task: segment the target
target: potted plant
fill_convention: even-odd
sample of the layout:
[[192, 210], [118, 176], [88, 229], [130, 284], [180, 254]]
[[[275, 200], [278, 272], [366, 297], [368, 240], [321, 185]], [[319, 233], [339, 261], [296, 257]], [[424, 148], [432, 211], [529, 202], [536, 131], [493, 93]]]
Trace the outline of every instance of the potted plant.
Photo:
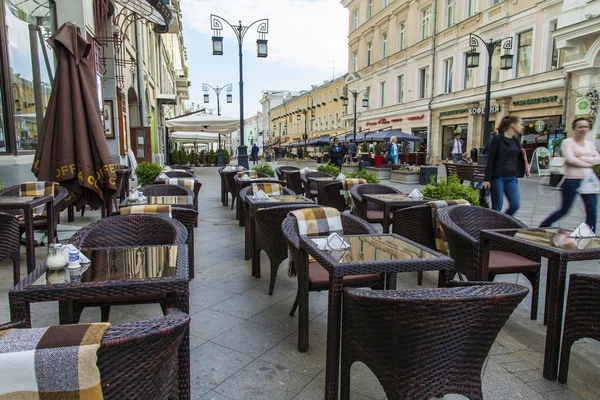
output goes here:
[[202, 165], [206, 164], [206, 154], [205, 150], [201, 150], [199, 154], [198, 161], [199, 164]]
[[197, 155], [195, 151], [193, 149], [191, 152], [190, 150], [189, 161], [190, 165], [193, 166], [197, 166]]
[[173, 149], [172, 153], [171, 154], [171, 165], [175, 165], [179, 164], [179, 152], [177, 149]]
[[136, 167], [135, 171], [139, 185], [143, 186], [148, 185], [153, 183], [162, 170], [161, 166], [155, 163], [142, 162]]
[[225, 149], [223, 149], [223, 161], [224, 165], [228, 165], [230, 163], [230, 159], [231, 159], [229, 151]]
[[319, 172], [326, 173], [332, 176], [336, 177], [341, 173], [340, 168], [335, 165], [331, 164], [322, 164], [317, 167], [317, 171]]
[[208, 164], [209, 166], [213, 166], [216, 161], [216, 155], [214, 150], [212, 148], [209, 152], [208, 157]]
[[347, 174], [351, 173], [358, 172], [359, 168], [359, 164], [356, 162], [352, 162], [354, 163], [347, 163], [342, 165], [342, 172], [347, 175]]
[[374, 160], [374, 164], [372, 165], [376, 166], [381, 165], [383, 162], [383, 158], [382, 154], [383, 150], [381, 145], [378, 142], [374, 147], [374, 155], [375, 153]]
[[392, 168], [390, 164], [380, 164], [375, 166], [366, 168], [367, 172], [372, 174], [378, 177], [378, 179], [383, 180], [390, 180], [391, 176]]
[[360, 148], [361, 152], [361, 161], [370, 161], [370, 156], [368, 143], [366, 141], [362, 143]]
[[356, 179], [363, 179], [368, 183], [378, 183], [381, 181], [376, 177], [378, 176], [369, 173], [365, 170], [364, 170], [357, 172], [347, 175], [347, 178]]
[[419, 184], [420, 180], [420, 167], [406, 164], [401, 164], [399, 169], [391, 172], [391, 181], [396, 182], [407, 184]]
[[275, 172], [269, 164], [265, 162], [260, 162], [259, 164], [255, 165], [252, 169], [258, 173], [263, 173], [269, 176], [274, 177], [275, 177]]
[[466, 200], [473, 205], [479, 205], [479, 193], [478, 189], [460, 183], [460, 181], [456, 175], [451, 175], [447, 178], [442, 177], [435, 183], [433, 176], [431, 183], [427, 184], [422, 191], [423, 196], [439, 200], [458, 200], [462, 199]]

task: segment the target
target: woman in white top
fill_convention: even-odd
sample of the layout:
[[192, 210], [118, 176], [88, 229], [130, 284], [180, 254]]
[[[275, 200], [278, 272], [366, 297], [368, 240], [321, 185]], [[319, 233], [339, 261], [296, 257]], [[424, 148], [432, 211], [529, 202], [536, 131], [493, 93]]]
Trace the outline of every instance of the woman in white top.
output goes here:
[[[562, 185], [562, 205], [560, 209], [556, 211], [548, 217], [541, 223], [540, 227], [548, 227], [563, 217], [568, 213], [574, 202], [577, 194], [577, 190], [588, 171], [593, 171], [593, 167], [600, 164], [600, 155], [592, 142], [585, 141], [585, 137], [590, 128], [590, 123], [588, 119], [584, 118], [576, 118], [573, 122], [572, 127], [574, 131], [573, 137], [563, 140], [561, 147], [562, 154], [565, 159], [566, 169], [564, 181]], [[586, 223], [594, 232], [596, 231], [597, 211], [597, 194], [581, 194], [586, 210]]]

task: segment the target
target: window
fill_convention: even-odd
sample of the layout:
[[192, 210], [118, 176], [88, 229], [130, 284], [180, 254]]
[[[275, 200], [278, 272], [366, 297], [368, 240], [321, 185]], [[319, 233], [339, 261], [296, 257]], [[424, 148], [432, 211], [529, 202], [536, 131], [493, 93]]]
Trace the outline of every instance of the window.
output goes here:
[[[369, 98], [370, 90], [370, 86], [367, 86], [365, 92], [364, 96], [368, 99]], [[371, 109], [371, 102], [369, 101], [368, 100], [366, 109], [367, 111]], [[357, 97], [356, 101], [360, 101]]]
[[321, 95], [318, 95], [318, 100], [317, 104], [320, 104], [321, 102]]
[[[465, 89], [469, 89], [474, 87], [474, 68], [466, 68], [465, 66], [464, 70], [465, 71], [464, 76], [464, 83], [463, 88]], [[466, 65], [466, 60], [467, 56], [465, 53], [464, 57], [465, 61], [465, 65]]]
[[423, 99], [423, 98], [427, 97], [428, 91], [429, 68], [430, 67], [424, 67], [419, 70], [419, 99]]
[[366, 58], [366, 62], [367, 66], [370, 66], [371, 64], [371, 58], [372, 42], [368, 42], [367, 45]]
[[383, 108], [384, 106], [385, 108], [386, 90], [386, 82], [384, 81], [382, 82], [380, 82], [379, 92], [379, 107]]
[[321, 130], [321, 126], [322, 120], [321, 122], [321, 118], [319, 115], [318, 120], [317, 128], [320, 130]]
[[333, 101], [332, 100], [333, 95], [332, 94], [332, 90], [330, 90], [329, 93], [329, 102]]
[[330, 112], [329, 117], [329, 124], [330, 128], [334, 129], [333, 128], [334, 123], [333, 119], [333, 116]]
[[367, 20], [371, 18], [372, 16], [372, 14], [373, 0], [369, 0], [368, 3], [367, 10], [367, 14], [366, 16]]
[[421, 28], [420, 35], [421, 35], [420, 39], [422, 40], [427, 38], [430, 37], [431, 33], [431, 6], [429, 6], [421, 10]]
[[500, 63], [501, 49], [499, 45], [494, 51], [491, 62], [492, 62], [492, 74], [491, 79], [492, 83], [496, 83], [500, 81]]
[[453, 91], [453, 58], [449, 58], [449, 59], [444, 60], [443, 64], [444, 66], [444, 81], [443, 85], [444, 93], [452, 93]]
[[381, 59], [383, 59], [387, 57], [387, 32], [386, 32], [381, 35]]
[[[552, 49], [550, 67], [553, 71], [555, 69], [561, 68], [564, 61], [564, 52], [557, 48], [556, 40], [552, 37]], [[557, 31], [557, 21], [553, 21], [551, 24], [551, 32]]]
[[472, 16], [476, 14], [477, 12], [477, 1], [479, 0], [468, 0], [466, 1], [467, 9], [467, 18]]
[[389, 2], [389, 0], [382, 0], [382, 9], [388, 6]]
[[339, 88], [335, 88], [335, 95], [334, 99], [338, 99], [339, 97]]
[[502, 0], [491, 0], [491, 4], [492, 6], [500, 3]]
[[397, 76], [397, 104], [400, 104], [404, 102], [404, 75], [401, 75]]
[[334, 124], [334, 128], [338, 129], [339, 113], [336, 112], [335, 115]]
[[323, 95], [323, 103], [326, 103], [327, 101], [327, 92], [324, 92]]
[[398, 35], [397, 50], [400, 51], [405, 49], [406, 45], [406, 21], [403, 21], [398, 24]]
[[354, 30], [358, 29], [359, 25], [359, 12], [357, 8], [354, 12], [353, 23], [353, 28]]
[[356, 50], [352, 52], [352, 72], [357, 72], [358, 68], [358, 53]]
[[455, 21], [456, 0], [447, 0], [446, 22], [446, 27], [450, 27], [454, 25]]
[[517, 41], [518, 46], [517, 49], [517, 62], [516, 77], [522, 77], [527, 76], [531, 74], [531, 55], [533, 32], [534, 31], [530, 30], [517, 35], [518, 40]]

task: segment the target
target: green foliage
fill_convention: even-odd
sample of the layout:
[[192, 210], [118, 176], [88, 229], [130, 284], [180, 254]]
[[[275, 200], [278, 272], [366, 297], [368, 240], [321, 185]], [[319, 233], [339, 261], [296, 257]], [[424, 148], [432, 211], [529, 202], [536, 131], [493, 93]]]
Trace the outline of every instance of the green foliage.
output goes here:
[[135, 172], [137, 176], [138, 182], [141, 186], [152, 184], [156, 178], [160, 173], [162, 171], [162, 167], [155, 163], [151, 163], [143, 162], [137, 165]]
[[189, 157], [189, 161], [190, 165], [195, 166], [197, 165], [197, 155], [195, 151], [193, 149], [190, 153]]
[[[594, 171], [599, 178], [600, 176], [600, 165], [595, 165], [593, 168]], [[2, 186], [3, 188], [3, 185]]]
[[214, 150], [212, 148], [209, 152], [208, 157], [208, 164], [210, 165], [214, 165], [216, 159], [216, 155]]
[[275, 176], [275, 172], [269, 164], [265, 162], [261, 162], [252, 168], [252, 169], [258, 173], [263, 173], [273, 177]]
[[368, 143], [366, 141], [362, 143], [360, 148], [362, 153], [367, 153], [369, 149]]
[[378, 183], [380, 182], [376, 175], [368, 173], [365, 169], [361, 170], [361, 171], [348, 174], [347, 173], [347, 178], [354, 179], [365, 179], [367, 183]]
[[201, 164], [205, 164], [206, 162], [206, 154], [205, 150], [201, 150], [199, 154], [198, 162]]
[[5, 187], [4, 182], [3, 184], [2, 180], [0, 180], [0, 190], [3, 190]]
[[230, 163], [230, 159], [231, 159], [229, 151], [225, 149], [223, 149], [223, 161], [225, 165], [228, 165]]
[[377, 155], [381, 155], [383, 151], [382, 147], [379, 143], [374, 146], [374, 154]]
[[171, 157], [171, 164], [173, 165], [180, 164], [179, 161], [179, 152], [176, 148], [172, 150]]
[[562, 143], [565, 138], [563, 137], [555, 139], [554, 139], [551, 144], [552, 154], [554, 156], [562, 157], [561, 147]]
[[188, 154], [185, 150], [181, 149], [180, 152], [180, 163], [184, 165], [187, 165], [189, 162], [189, 158]]
[[440, 200], [457, 200], [462, 199], [466, 200], [473, 205], [479, 205], [479, 191], [472, 187], [460, 183], [459, 178], [455, 175], [451, 175], [447, 178], [440, 177], [436, 183], [435, 181], [435, 177], [432, 177], [431, 182], [427, 184], [422, 192], [424, 196]]
[[331, 164], [322, 164], [317, 167], [317, 171], [331, 175], [335, 177], [339, 175], [341, 171], [340, 168], [335, 165]]

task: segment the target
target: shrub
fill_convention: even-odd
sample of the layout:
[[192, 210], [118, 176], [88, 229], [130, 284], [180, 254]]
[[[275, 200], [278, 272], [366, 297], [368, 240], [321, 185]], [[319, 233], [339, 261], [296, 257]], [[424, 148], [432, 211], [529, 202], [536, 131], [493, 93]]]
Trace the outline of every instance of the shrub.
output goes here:
[[479, 191], [472, 187], [460, 183], [459, 178], [455, 175], [451, 175], [447, 178], [439, 178], [437, 182], [435, 182], [435, 177], [432, 177], [431, 182], [427, 184], [422, 192], [424, 196], [440, 200], [457, 200], [462, 199], [466, 200], [473, 205], [479, 205]]
[[179, 152], [177, 149], [173, 149], [172, 153], [171, 154], [171, 163], [172, 165], [179, 164]]
[[160, 173], [162, 171], [162, 167], [155, 163], [151, 163], [143, 162], [137, 165], [135, 172], [137, 176], [138, 182], [141, 186], [149, 185], [153, 183], [156, 178]]
[[[594, 171], [599, 178], [600, 176], [600, 165], [595, 165], [593, 168]], [[1, 186], [1, 182], [0, 184]], [[3, 188], [3, 185], [2, 186]]]
[[363, 171], [355, 172], [351, 173], [347, 175], [347, 178], [356, 179], [365, 179], [367, 183], [378, 183], [380, 182], [378, 178], [373, 174], [368, 173], [366, 170], [361, 170]]
[[0, 180], [0, 190], [2, 190], [6, 187], [5, 186], [2, 180]]
[[214, 150], [212, 148], [209, 152], [208, 157], [208, 164], [210, 165], [214, 165], [216, 159], [216, 155]]
[[261, 162], [252, 168], [252, 169], [258, 173], [263, 173], [268, 175], [269, 176], [273, 177], [275, 176], [275, 172], [270, 165], [265, 162]]
[[180, 163], [184, 165], [187, 165], [189, 162], [189, 157], [187, 151], [186, 151], [183, 149], [181, 149], [180, 152]]
[[380, 144], [376, 144], [374, 147], [374, 154], [377, 155], [382, 155], [383, 150], [381, 145]]
[[193, 149], [190, 153], [189, 158], [189, 162], [192, 166], [196, 166], [197, 164], [197, 155], [195, 151]]
[[229, 151], [225, 149], [223, 149], [223, 162], [226, 166], [227, 165], [230, 163], [230, 159], [231, 159]]
[[322, 164], [317, 167], [317, 171], [319, 172], [326, 173], [335, 177], [339, 175], [341, 171], [340, 168], [335, 165], [331, 164]]
[[201, 164], [205, 164], [206, 162], [206, 154], [205, 150], [201, 150], [199, 154], [198, 163]]
[[362, 143], [360, 148], [362, 153], [368, 153], [369, 149], [368, 143], [366, 141]]

